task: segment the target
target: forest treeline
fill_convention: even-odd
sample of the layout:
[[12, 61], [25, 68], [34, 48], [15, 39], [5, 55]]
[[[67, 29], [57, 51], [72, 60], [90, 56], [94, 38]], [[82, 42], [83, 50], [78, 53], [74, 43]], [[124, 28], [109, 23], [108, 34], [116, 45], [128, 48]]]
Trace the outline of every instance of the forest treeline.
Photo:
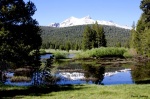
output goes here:
[[[65, 50], [69, 45], [70, 49], [76, 50], [81, 49], [82, 49], [82, 45], [83, 33], [87, 25], [78, 25], [80, 26], [75, 26], [59, 28], [52, 27], [46, 26], [40, 26], [41, 30], [42, 44], [41, 48], [48, 49], [46, 48], [59, 49]], [[119, 27], [103, 25], [104, 32], [107, 44], [105, 45], [108, 47], [129, 47], [130, 30], [129, 29], [119, 28]], [[91, 26], [92, 28], [92, 25], [88, 25]]]

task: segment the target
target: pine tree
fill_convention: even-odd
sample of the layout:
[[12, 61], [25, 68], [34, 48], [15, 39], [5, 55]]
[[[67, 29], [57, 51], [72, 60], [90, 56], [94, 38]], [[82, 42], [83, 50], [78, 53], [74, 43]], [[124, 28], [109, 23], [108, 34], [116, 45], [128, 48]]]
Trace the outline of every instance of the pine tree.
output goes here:
[[143, 12], [140, 18], [136, 27], [136, 33], [138, 34], [136, 38], [138, 38], [138, 46], [136, 46], [137, 51], [138, 53], [143, 55], [150, 56], [149, 53], [150, 48], [149, 45], [148, 40], [149, 42], [150, 37], [149, 33], [150, 35], [149, 29], [150, 31], [150, 0], [144, 0], [142, 1], [141, 2], [140, 7]]
[[103, 27], [99, 25], [97, 21], [96, 20], [95, 25], [94, 23], [92, 27], [95, 32], [96, 30], [96, 43], [97, 47], [103, 47], [101, 46], [106, 47], [106, 41], [104, 32]]
[[69, 52], [70, 48], [71, 50], [71, 45], [70, 41], [67, 41], [66, 46], [65, 47], [68, 52]]
[[91, 30], [90, 26], [87, 25], [85, 28], [84, 32], [83, 33], [82, 46], [83, 51], [84, 50], [91, 49], [92, 47], [91, 39], [92, 29]]
[[102, 47], [106, 47], [107, 42], [106, 39], [104, 30], [102, 26], [100, 26], [101, 32], [101, 45]]
[[[32, 17], [34, 14], [36, 10], [36, 9], [35, 5], [31, 2], [29, 0], [26, 4], [23, 0], [0, 0], [0, 61], [6, 62], [9, 63], [9, 62], [14, 63], [17, 67], [27, 65], [32, 65], [37, 66], [37, 62], [39, 59], [39, 49], [41, 45], [42, 40], [41, 42], [40, 30], [38, 24], [38, 22], [34, 19]], [[30, 52], [34, 50], [35, 50], [35, 55], [31, 56], [30, 53]], [[36, 64], [34, 63], [36, 60]]]
[[92, 27], [93, 29], [96, 33], [96, 45], [95, 43], [96, 46], [94, 47], [100, 47], [101, 43], [100, 45], [101, 41], [101, 31], [99, 27], [97, 20], [95, 24], [94, 23]]
[[139, 46], [140, 48], [139, 43], [140, 45], [139, 39], [139, 35], [137, 31], [136, 31], [134, 26], [133, 25], [131, 32], [130, 44], [130, 48], [136, 48], [134, 49], [139, 50]]

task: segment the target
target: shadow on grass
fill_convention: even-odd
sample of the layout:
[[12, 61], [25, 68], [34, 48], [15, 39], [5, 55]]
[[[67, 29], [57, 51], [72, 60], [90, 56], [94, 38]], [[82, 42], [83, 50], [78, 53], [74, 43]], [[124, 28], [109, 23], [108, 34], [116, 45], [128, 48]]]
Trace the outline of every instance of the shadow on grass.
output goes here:
[[150, 84], [150, 80], [138, 80], [140, 81], [135, 81], [136, 84]]
[[27, 96], [39, 96], [43, 94], [47, 94], [53, 92], [66, 91], [70, 90], [68, 91], [75, 90], [79, 90], [83, 88], [84, 87], [80, 87], [85, 85], [63, 85], [61, 86], [57, 85], [48, 86], [44, 86], [34, 87], [36, 86], [28, 87], [24, 87], [18, 88], [20, 87], [14, 88], [12, 87], [14, 86], [6, 86], [4, 85], [5, 88], [2, 89], [2, 91], [0, 87], [0, 99], [5, 99], [3, 98], [7, 99], [5, 98], [10, 99], [11, 97], [11, 99], [16, 96], [22, 96], [20, 95]]

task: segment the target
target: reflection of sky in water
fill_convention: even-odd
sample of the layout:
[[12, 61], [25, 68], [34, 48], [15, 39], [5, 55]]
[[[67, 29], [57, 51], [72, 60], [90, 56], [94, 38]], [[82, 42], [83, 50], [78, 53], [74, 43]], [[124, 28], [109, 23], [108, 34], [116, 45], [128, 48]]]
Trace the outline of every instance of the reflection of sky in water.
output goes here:
[[[102, 84], [107, 85], [123, 84], [132, 84], [134, 83], [132, 79], [131, 72], [132, 71], [127, 71], [123, 72], [124, 71], [120, 72], [114, 72], [116, 73], [110, 76], [105, 76], [102, 82]], [[66, 77], [61, 75], [61, 79], [58, 83], [57, 81], [57, 84], [63, 84], [61, 85], [68, 84], [93, 84], [92, 81], [87, 82], [84, 80], [77, 79], [75, 78], [74, 80], [71, 80]], [[45, 55], [41, 55], [41, 59], [47, 58], [51, 58], [49, 57], [53, 55], [51, 54], [47, 54]], [[11, 84], [9, 85], [13, 84], [12, 85], [16, 83], [10, 83], [12, 82], [8, 81], [4, 84]], [[70, 58], [74, 57], [74, 54], [71, 54], [67, 56]], [[28, 83], [27, 84], [27, 85], [31, 85], [31, 82], [30, 82]], [[82, 77], [76, 77], [78, 78], [82, 78], [83, 76], [85, 75], [81, 75]], [[20, 83], [20, 85], [26, 84], [24, 83]], [[58, 76], [57, 73], [56, 76]]]
[[[131, 71], [128, 71], [124, 72], [119, 72], [111, 76], [105, 76], [102, 82], [102, 84], [107, 85], [123, 84], [133, 84], [132, 78], [131, 75]], [[68, 77], [61, 76], [61, 80], [58, 82], [56, 83], [61, 85], [70, 84], [93, 84], [92, 81], [87, 82], [84, 80], [76, 79], [74, 80], [68, 79]], [[32, 81], [27, 83], [24, 82], [20, 83], [13, 83], [8, 80], [5, 84], [11, 85], [15, 85], [22, 86], [31, 85], [32, 83]], [[56, 74], [57, 77], [61, 75], [57, 74]], [[79, 78], [81, 77], [76, 77]], [[83, 75], [82, 76], [83, 78]]]
[[[111, 76], [105, 76], [102, 82], [102, 84], [107, 85], [123, 84], [133, 84], [133, 83], [131, 75], [131, 71], [128, 71], [124, 72], [119, 72]], [[81, 80], [70, 80], [66, 78], [62, 77], [62, 80], [57, 83], [58, 84], [92, 84], [92, 81], [88, 82]]]
[[133, 81], [131, 75], [131, 71], [128, 71], [124, 72], [119, 72], [116, 74], [111, 76], [107, 76], [103, 79], [102, 83], [105, 85], [109, 85], [120, 84], [133, 84]]
[[[43, 56], [42, 54], [40, 58], [43, 59], [51, 58], [49, 57], [53, 55], [51, 54], [44, 54]], [[67, 58], [71, 58], [75, 57], [75, 54], [68, 54]]]
[[52, 57], [52, 54], [44, 54], [46, 55], [41, 55], [41, 59], [45, 59], [50, 58], [51, 55]]

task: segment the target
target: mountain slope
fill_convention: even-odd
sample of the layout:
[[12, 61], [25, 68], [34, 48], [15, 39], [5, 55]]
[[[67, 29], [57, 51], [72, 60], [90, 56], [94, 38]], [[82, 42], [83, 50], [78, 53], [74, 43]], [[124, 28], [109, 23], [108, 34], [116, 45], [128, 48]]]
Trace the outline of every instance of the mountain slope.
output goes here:
[[[42, 33], [41, 33], [42, 35], [41, 36], [43, 41], [42, 42], [42, 48], [53, 48], [51, 49], [58, 48], [56, 49], [62, 48], [66, 45], [68, 41], [71, 43], [71, 48], [74, 49], [75, 49], [76, 45], [78, 45], [78, 48], [81, 49], [82, 44], [82, 40], [83, 32], [86, 26], [87, 25], [77, 25], [79, 26], [64, 27], [60, 28], [45, 26], [41, 26]], [[119, 45], [119, 43], [120, 43], [122, 47], [127, 46], [127, 42], [129, 41], [130, 35], [131, 34], [129, 29], [126, 29], [113, 26], [103, 25], [104, 30], [107, 42], [107, 46], [109, 47], [113, 47]]]

